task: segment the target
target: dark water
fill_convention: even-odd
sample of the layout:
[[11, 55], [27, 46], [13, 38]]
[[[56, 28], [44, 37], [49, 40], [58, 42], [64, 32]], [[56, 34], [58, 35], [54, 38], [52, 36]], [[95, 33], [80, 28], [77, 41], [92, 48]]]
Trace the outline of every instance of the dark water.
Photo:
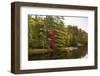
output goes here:
[[87, 47], [85, 46], [83, 47], [78, 47], [78, 49], [77, 50], [73, 50], [71, 53], [73, 54], [69, 57], [72, 58], [81, 58], [87, 55], [88, 53]]
[[74, 59], [81, 58], [87, 55], [88, 54], [87, 47], [87, 46], [82, 47], [84, 46], [80, 47], [77, 48], [79, 49], [70, 50], [66, 49], [68, 50], [63, 50], [65, 51], [55, 49], [51, 52], [44, 53], [40, 54], [35, 54], [29, 55], [28, 59], [31, 60], [49, 60], [62, 59]]

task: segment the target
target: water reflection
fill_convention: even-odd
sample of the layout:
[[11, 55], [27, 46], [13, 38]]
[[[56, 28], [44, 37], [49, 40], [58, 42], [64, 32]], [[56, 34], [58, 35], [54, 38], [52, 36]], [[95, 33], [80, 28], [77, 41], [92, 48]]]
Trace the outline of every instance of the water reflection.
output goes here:
[[81, 47], [77, 47], [77, 49], [67, 49], [69, 48], [65, 49], [67, 48], [63, 49], [52, 49], [52, 51], [50, 51], [40, 54], [42, 53], [35, 54], [37, 53], [30, 55], [29, 56], [29, 60], [48, 60], [61, 59], [73, 59], [82, 58], [88, 54], [87, 47], [88, 46], [83, 46]]

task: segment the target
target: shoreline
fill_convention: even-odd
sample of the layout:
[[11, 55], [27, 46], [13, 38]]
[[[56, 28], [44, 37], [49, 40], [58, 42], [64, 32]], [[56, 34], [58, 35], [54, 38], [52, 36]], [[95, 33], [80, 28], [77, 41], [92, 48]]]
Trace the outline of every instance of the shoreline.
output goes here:
[[[28, 53], [30, 54], [34, 54], [32, 53], [37, 54], [47, 53], [49, 51], [53, 51], [53, 49], [38, 48], [32, 49], [33, 48], [28, 48]], [[70, 51], [77, 50], [79, 48], [77, 47], [64, 47], [62, 48], [58, 48], [59, 51]]]

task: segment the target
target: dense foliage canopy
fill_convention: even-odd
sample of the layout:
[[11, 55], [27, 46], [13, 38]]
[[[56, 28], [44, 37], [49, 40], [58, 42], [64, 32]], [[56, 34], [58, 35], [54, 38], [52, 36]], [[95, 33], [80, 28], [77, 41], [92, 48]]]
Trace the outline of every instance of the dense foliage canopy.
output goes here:
[[[77, 24], [76, 26], [70, 25], [65, 25], [64, 22], [64, 17], [60, 16], [49, 16], [33, 15], [28, 15], [28, 40], [29, 48], [47, 48], [49, 47], [48, 38], [48, 30], [51, 29], [54, 31], [55, 31], [56, 35], [56, 44], [55, 42], [56, 47], [54, 48], [58, 48], [65, 47], [74, 46], [87, 45], [88, 41], [86, 40], [88, 40], [88, 36], [87, 32], [86, 32], [83, 30], [77, 27]], [[65, 27], [66, 26], [68, 27]]]

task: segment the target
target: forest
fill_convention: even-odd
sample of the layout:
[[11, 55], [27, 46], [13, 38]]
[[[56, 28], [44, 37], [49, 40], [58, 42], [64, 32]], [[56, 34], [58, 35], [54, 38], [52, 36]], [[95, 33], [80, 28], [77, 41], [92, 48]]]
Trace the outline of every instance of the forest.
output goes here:
[[[62, 16], [51, 16], [47, 15], [49, 16], [37, 15], [28, 15], [28, 45], [29, 49], [57, 49], [70, 47], [74, 47], [87, 46], [88, 44], [88, 33], [80, 28], [79, 29], [77, 25], [68, 25], [64, 24], [64, 17]], [[51, 36], [48, 34], [52, 33], [52, 35]], [[50, 39], [51, 37], [51, 41], [50, 43]], [[32, 56], [33, 55], [29, 56], [32, 57]], [[31, 57], [30, 59], [32, 59]]]

